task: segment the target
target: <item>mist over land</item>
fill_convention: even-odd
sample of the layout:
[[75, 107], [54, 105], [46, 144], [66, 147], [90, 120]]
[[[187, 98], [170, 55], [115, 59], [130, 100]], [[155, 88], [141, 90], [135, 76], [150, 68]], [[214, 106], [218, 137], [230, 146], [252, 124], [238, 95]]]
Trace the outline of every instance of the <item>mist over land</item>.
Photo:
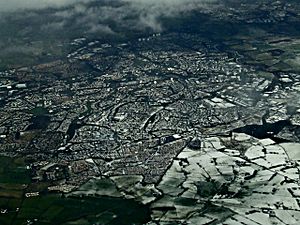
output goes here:
[[[18, 0], [0, 0], [0, 46], [2, 50], [0, 54], [0, 68], [8, 68], [14, 65], [20, 65], [32, 64], [34, 59], [44, 61], [56, 58], [66, 53], [70, 50], [66, 44], [71, 40], [82, 36], [103, 41], [127, 41], [135, 38], [163, 32], [179, 32], [202, 33], [216, 39], [224, 33], [231, 34], [241, 31], [248, 32], [247, 24], [239, 22], [243, 15], [254, 21], [261, 16], [272, 15], [263, 6], [268, 0], [259, 1], [233, 0], [166, 0], [162, 1], [154, 0], [58, 0], [30, 0], [26, 1]], [[297, 24], [288, 25], [279, 20], [273, 22], [268, 26], [258, 23], [256, 28], [264, 32], [279, 27], [284, 31], [295, 33], [299, 30]], [[297, 9], [296, 1], [288, 0], [293, 7]], [[281, 18], [274, 10], [274, 18]]]
[[[105, 40], [128, 40], [132, 37], [142, 36], [156, 32], [163, 32], [168, 30], [170, 25], [179, 29], [183, 25], [174, 20], [188, 17], [192, 12], [211, 12], [220, 6], [217, 0], [172, 0], [160, 1], [152, 0], [148, 1], [144, 0], [67, 0], [63, 1], [55, 0], [46, 0], [42, 1], [34, 0], [23, 1], [19, 0], [14, 0], [10, 1], [0, 0], [0, 25], [2, 29], [0, 31], [0, 46], [3, 50], [0, 54], [0, 64], [8, 66], [12, 64], [7, 58], [15, 58], [18, 54], [24, 56], [24, 64], [30, 63], [32, 55], [39, 58], [46, 58], [42, 55], [49, 55], [53, 56], [60, 55], [67, 49], [59, 47], [70, 40], [84, 35], [91, 38], [95, 38]], [[175, 22], [168, 22], [171, 18]], [[57, 44], [54, 49], [52, 43]], [[44, 51], [48, 48], [48, 54]]]
[[[34, 15], [41, 15], [46, 12], [47, 9], [52, 11], [46, 13], [56, 22], [50, 23], [49, 28], [63, 28], [72, 19], [78, 25], [89, 27], [91, 32], [95, 32], [102, 27], [104, 32], [111, 28], [106, 24], [112, 21], [116, 23], [121, 27], [130, 26], [129, 28], [143, 29], [148, 28], [152, 29], [154, 31], [162, 31], [163, 29], [160, 19], [162, 17], [171, 17], [186, 16], [189, 12], [197, 10], [210, 10], [216, 6], [217, 0], [167, 0], [163, 1], [151, 0], [112, 0], [114, 1], [100, 0], [44, 0], [40, 1], [36, 0], [23, 1], [17, 0], [8, 1], [2, 0], [0, 2], [0, 12], [5, 14], [14, 12], [21, 14], [16, 17], [25, 20]], [[44, 10], [39, 12], [38, 10]]]

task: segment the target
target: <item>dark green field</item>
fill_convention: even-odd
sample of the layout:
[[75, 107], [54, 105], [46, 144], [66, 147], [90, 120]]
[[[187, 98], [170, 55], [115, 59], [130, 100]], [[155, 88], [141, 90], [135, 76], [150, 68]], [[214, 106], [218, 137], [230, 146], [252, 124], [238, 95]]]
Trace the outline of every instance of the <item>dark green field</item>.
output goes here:
[[52, 194], [46, 193], [36, 197], [27, 198], [23, 195], [28, 191], [32, 191], [32, 184], [30, 184], [29, 174], [25, 167], [23, 159], [12, 159], [5, 157], [0, 157], [0, 209], [7, 209], [7, 213], [0, 215], [0, 225], [6, 225], [10, 224], [17, 225], [27, 224], [27, 220], [33, 221], [33, 224], [57, 224], [76, 224], [80, 225], [89, 224], [114, 224], [118, 225], [127, 224], [143, 224], [149, 220], [149, 211], [148, 207], [137, 203], [132, 200], [127, 200], [120, 198], [99, 197], [67, 198], [60, 194]]

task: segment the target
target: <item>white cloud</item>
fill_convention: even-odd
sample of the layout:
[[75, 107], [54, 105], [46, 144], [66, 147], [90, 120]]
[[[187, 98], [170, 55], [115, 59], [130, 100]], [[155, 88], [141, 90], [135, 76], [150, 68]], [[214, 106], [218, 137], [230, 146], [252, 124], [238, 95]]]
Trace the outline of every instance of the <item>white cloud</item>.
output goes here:
[[[111, 2], [121, 2], [128, 3], [132, 6], [137, 9], [143, 10], [152, 9], [165, 9], [167, 13], [172, 11], [185, 10], [194, 7], [198, 7], [204, 4], [211, 3], [209, 2], [214, 2], [217, 0], [111, 0]], [[101, 0], [0, 0], [0, 11], [14, 11], [22, 9], [39, 9], [49, 7], [59, 7], [80, 2], [84, 3], [88, 2], [97, 1], [101, 4]]]
[[[40, 9], [48, 7], [56, 7], [55, 11], [51, 12], [56, 19], [43, 25], [44, 28], [50, 28], [52, 27], [56, 29], [62, 28], [64, 24], [71, 23], [86, 29], [89, 32], [98, 32], [110, 34], [115, 32], [110, 26], [109, 24], [114, 23], [118, 26], [126, 29], [137, 30], [151, 29], [157, 32], [164, 30], [164, 27], [161, 21], [162, 16], [163, 18], [183, 16], [194, 10], [200, 11], [203, 10], [211, 10], [219, 0], [0, 0], [0, 10], [8, 12], [24, 9]], [[98, 4], [86, 4], [92, 2], [98, 2]], [[62, 7], [68, 5], [71, 7]]]
[[214, 4], [219, 0], [121, 0], [124, 2], [129, 3], [133, 11], [137, 12], [140, 16], [139, 24], [142, 26], [151, 28], [156, 31], [160, 31], [164, 28], [160, 22], [160, 17], [171, 17], [180, 16], [193, 10], [207, 10], [211, 8], [213, 3]]
[[4, 12], [17, 11], [15, 10], [26, 9], [39, 9], [49, 7], [59, 7], [78, 2], [83, 2], [87, 0], [0, 0], [0, 11]]

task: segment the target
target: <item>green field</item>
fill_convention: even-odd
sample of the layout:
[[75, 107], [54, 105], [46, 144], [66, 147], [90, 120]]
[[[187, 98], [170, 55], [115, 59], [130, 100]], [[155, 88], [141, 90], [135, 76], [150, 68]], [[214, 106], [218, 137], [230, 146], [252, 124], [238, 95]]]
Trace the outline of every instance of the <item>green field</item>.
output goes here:
[[37, 219], [36, 224], [93, 224], [97, 223], [102, 224], [114, 224], [118, 225], [127, 224], [142, 224], [147, 222], [149, 213], [147, 207], [140, 205], [132, 200], [126, 200], [119, 198], [110, 198], [102, 197], [96, 198], [92, 197], [88, 198], [65, 198], [57, 194], [49, 194], [30, 198], [25, 198], [21, 200], [5, 198], [0, 198], [0, 208], [11, 206], [12, 208], [17, 206], [21, 209], [18, 212], [12, 211], [6, 214], [2, 214], [0, 217], [0, 224], [6, 225], [7, 224], [26, 224], [27, 219], [33, 221]]
[[28, 198], [24, 197], [24, 193], [31, 191], [34, 184], [31, 184], [28, 172], [25, 168], [24, 160], [18, 159], [13, 159], [5, 157], [0, 157], [0, 209], [8, 209], [7, 213], [0, 215], [0, 225], [19, 225], [27, 224], [27, 220], [33, 221], [33, 224], [57, 225], [61, 224], [72, 225], [76, 224], [80, 225], [89, 224], [114, 224], [118, 225], [135, 224], [143, 224], [149, 221], [150, 212], [148, 207], [140, 204], [132, 200], [127, 200], [122, 198], [100, 197], [65, 197], [60, 194], [45, 193], [35, 197]]

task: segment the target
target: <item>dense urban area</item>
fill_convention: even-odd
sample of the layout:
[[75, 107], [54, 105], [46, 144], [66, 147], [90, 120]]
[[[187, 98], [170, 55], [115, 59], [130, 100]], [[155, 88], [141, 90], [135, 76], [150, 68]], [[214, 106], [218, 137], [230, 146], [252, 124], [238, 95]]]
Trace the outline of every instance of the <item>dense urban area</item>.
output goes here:
[[[261, 10], [269, 10], [269, 14], [259, 17], [250, 14], [248, 5], [216, 15], [220, 20], [224, 17], [247, 25], [250, 36], [241, 33], [225, 35], [222, 39], [216, 34], [215, 39], [191, 32], [155, 32], [124, 42], [106, 42], [81, 36], [68, 43], [70, 51], [66, 56], [49, 62], [0, 71], [0, 150], [1, 174], [11, 170], [9, 176], [1, 175], [2, 180], [9, 180], [0, 184], [0, 197], [5, 203], [0, 204], [0, 223], [7, 224], [48, 224], [64, 212], [62, 208], [46, 208], [54, 217], [43, 216], [45, 212], [28, 213], [16, 199], [27, 201], [53, 193], [61, 195], [66, 199], [108, 197], [132, 200], [146, 208], [147, 219], [134, 222], [138, 224], [202, 224], [251, 225], [300, 224], [300, 139], [300, 34], [287, 34], [289, 30], [276, 34], [277, 30], [261, 30], [259, 26], [271, 26], [275, 23], [300, 23], [300, 10], [283, 0], [260, 6]], [[80, 218], [72, 217], [67, 221], [62, 220], [60, 224], [112, 224], [117, 214], [113, 212], [100, 211], [101, 213], [91, 212], [100, 218], [98, 222], [88, 216], [89, 212], [83, 212]], [[15, 168], [4, 162], [14, 159]], [[18, 184], [8, 185], [12, 180], [18, 180]]]

